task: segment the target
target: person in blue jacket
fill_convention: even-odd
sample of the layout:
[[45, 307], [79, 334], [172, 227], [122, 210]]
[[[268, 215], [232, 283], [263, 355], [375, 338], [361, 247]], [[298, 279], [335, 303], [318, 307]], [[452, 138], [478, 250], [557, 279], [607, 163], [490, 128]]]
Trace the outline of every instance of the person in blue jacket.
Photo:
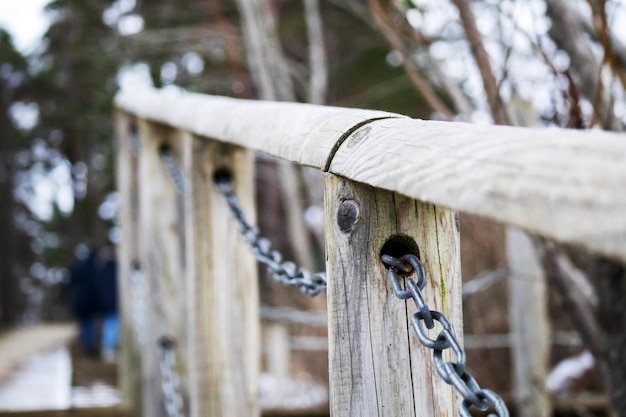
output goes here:
[[[71, 312], [78, 322], [80, 341], [84, 354], [95, 356], [100, 352], [105, 361], [113, 361], [118, 344], [119, 325], [117, 275], [117, 263], [111, 249], [106, 247], [99, 250], [91, 249], [78, 254], [77, 259], [70, 268], [70, 276]], [[100, 327], [103, 332], [97, 332]]]
[[104, 360], [109, 362], [114, 360], [116, 351], [118, 346], [119, 322], [118, 303], [117, 262], [111, 248], [105, 247], [99, 251], [96, 260], [97, 265], [96, 272], [96, 295], [98, 299], [98, 312], [102, 321], [101, 346], [101, 354]]
[[97, 266], [96, 261], [97, 251], [90, 249], [87, 251], [77, 251], [77, 259], [70, 268], [70, 279], [69, 283], [70, 293], [70, 310], [78, 322], [80, 343], [84, 353], [88, 355], [96, 355], [98, 350], [97, 341], [97, 327], [98, 303], [96, 293], [96, 272]]

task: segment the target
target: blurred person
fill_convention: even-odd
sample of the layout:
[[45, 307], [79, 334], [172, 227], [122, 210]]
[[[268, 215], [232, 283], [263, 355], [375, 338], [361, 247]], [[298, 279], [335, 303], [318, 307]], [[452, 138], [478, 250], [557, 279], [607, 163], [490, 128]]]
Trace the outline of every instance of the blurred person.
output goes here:
[[77, 250], [77, 259], [70, 268], [70, 279], [69, 283], [71, 312], [78, 322], [80, 342], [82, 350], [86, 355], [95, 356], [99, 353], [106, 362], [113, 362], [118, 345], [119, 324], [117, 288], [117, 264], [112, 248], [106, 247], [97, 250], [81, 245]]
[[96, 294], [96, 260], [97, 252], [82, 245], [76, 249], [76, 260], [69, 269], [70, 275], [69, 285], [70, 297], [70, 309], [72, 314], [78, 323], [80, 344], [84, 354], [91, 356], [97, 355], [97, 324], [96, 320], [98, 311], [98, 302]]
[[98, 252], [96, 260], [97, 265], [96, 276], [96, 294], [98, 301], [98, 312], [102, 319], [101, 348], [101, 354], [103, 359], [108, 362], [113, 362], [115, 359], [115, 353], [118, 347], [119, 331], [118, 297], [117, 278], [117, 263], [113, 250], [109, 247], [104, 247]]

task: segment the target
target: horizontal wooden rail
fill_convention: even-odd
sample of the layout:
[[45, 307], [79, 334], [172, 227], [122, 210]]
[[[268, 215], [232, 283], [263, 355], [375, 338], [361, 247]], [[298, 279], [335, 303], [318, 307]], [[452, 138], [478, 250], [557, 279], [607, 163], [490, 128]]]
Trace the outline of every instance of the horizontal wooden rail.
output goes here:
[[139, 92], [123, 91], [115, 98], [118, 108], [140, 117], [192, 132], [198, 135], [264, 152], [294, 162], [337, 174], [353, 180], [406, 195], [413, 198], [515, 225], [563, 242], [575, 244], [614, 258], [626, 260], [626, 135], [597, 131], [579, 131], [560, 129], [532, 129], [417, 120], [385, 112], [318, 106], [305, 104], [242, 100], [181, 92], [146, 90]]
[[307, 166], [323, 169], [328, 165], [342, 138], [357, 128], [372, 121], [390, 117], [405, 117], [386, 112], [319, 106], [315, 105], [251, 100], [244, 100], [174, 91], [142, 90], [140, 92], [122, 91], [116, 98], [117, 107], [137, 116], [191, 132], [199, 136], [210, 138], [259, 151]]

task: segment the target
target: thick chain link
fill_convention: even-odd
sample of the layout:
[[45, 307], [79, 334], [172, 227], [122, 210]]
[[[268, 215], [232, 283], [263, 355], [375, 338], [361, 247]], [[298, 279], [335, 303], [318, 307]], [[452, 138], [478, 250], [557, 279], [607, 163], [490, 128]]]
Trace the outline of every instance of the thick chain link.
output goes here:
[[161, 374], [161, 385], [164, 396], [164, 406], [168, 417], [185, 417], [182, 410], [183, 404], [183, 400], [180, 391], [180, 377], [175, 369], [176, 356], [175, 355], [175, 344], [174, 339], [164, 336], [159, 339], [159, 362]]
[[159, 154], [160, 158], [169, 174], [177, 189], [180, 194], [184, 195], [187, 189], [186, 184], [185, 178], [181, 168], [173, 153], [168, 145], [162, 145], [159, 149]]
[[132, 266], [131, 277], [131, 296], [133, 300], [132, 307], [132, 312], [133, 324], [135, 336], [140, 347], [144, 348], [147, 344], [148, 315], [147, 312], [147, 291], [144, 273], [141, 269], [139, 262], [134, 262]]
[[311, 272], [304, 268], [298, 267], [291, 261], [282, 262], [282, 255], [277, 251], [272, 249], [272, 243], [267, 239], [259, 236], [259, 230], [247, 221], [245, 215], [240, 206], [238, 198], [233, 189], [232, 179], [228, 175], [217, 176], [215, 182], [218, 189], [228, 205], [232, 215], [238, 224], [243, 238], [259, 261], [265, 264], [272, 275], [274, 279], [288, 286], [296, 287], [302, 292], [311, 296], [314, 296], [326, 290], [327, 284], [325, 273], [321, 272], [312, 275]]
[[141, 148], [141, 137], [139, 133], [139, 129], [136, 121], [133, 121], [129, 127], [128, 133], [130, 140], [131, 147], [132, 151], [135, 156], [139, 155]]
[[[288, 286], [296, 287], [303, 293], [314, 296], [326, 290], [326, 277], [324, 272], [313, 274], [305, 268], [298, 267], [295, 263], [287, 261], [283, 262], [281, 253], [272, 249], [272, 243], [267, 239], [259, 236], [259, 230], [247, 221], [244, 213], [239, 204], [238, 198], [234, 191], [232, 180], [228, 174], [216, 177], [215, 184], [227, 203], [231, 213], [238, 224], [244, 240], [249, 246], [256, 258], [267, 266], [274, 279]], [[168, 146], [164, 145], [159, 148], [160, 158], [177, 188], [180, 193], [184, 194], [186, 190], [186, 184], [184, 176], [175, 157]]]
[[[382, 256], [382, 261], [388, 268], [388, 275], [396, 296], [402, 300], [413, 299], [417, 309], [412, 318], [412, 326], [421, 344], [428, 348], [433, 350], [433, 358], [437, 372], [442, 379], [457, 390], [463, 398], [459, 411], [460, 417], [471, 417], [470, 408], [473, 406], [483, 411], [489, 410], [490, 406], [496, 411], [488, 417], [509, 417], [509, 413], [503, 400], [491, 390], [481, 388], [476, 381], [466, 370], [466, 355], [457, 338], [452, 325], [441, 312], [430, 309], [422, 293], [426, 285], [426, 279], [422, 264], [415, 255], [409, 254], [398, 258], [387, 255]], [[403, 289], [399, 275], [401, 270], [404, 273], [414, 272], [417, 277], [417, 282], [410, 278], [405, 279], [407, 290]], [[435, 322], [439, 323], [442, 328], [437, 337], [431, 340], [426, 330], [435, 328]], [[457, 361], [446, 361], [443, 357], [443, 352], [450, 348]]]

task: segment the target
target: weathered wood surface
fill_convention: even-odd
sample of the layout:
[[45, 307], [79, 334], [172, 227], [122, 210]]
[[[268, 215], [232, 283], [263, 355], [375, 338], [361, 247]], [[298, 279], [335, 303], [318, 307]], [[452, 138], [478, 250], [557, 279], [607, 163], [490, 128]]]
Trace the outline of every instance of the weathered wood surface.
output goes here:
[[268, 373], [274, 377], [276, 381], [271, 392], [271, 404], [283, 404], [288, 391], [288, 387], [291, 376], [291, 352], [289, 330], [286, 325], [273, 323], [267, 326], [265, 330], [266, 335], [265, 340], [265, 348], [267, 367]]
[[119, 108], [141, 117], [186, 130], [201, 136], [208, 137], [263, 152], [304, 165], [323, 169], [343, 134], [364, 123], [384, 117], [405, 117], [386, 112], [280, 102], [245, 100], [175, 91], [142, 90], [140, 91], [122, 91], [116, 98], [116, 104]]
[[121, 320], [119, 385], [125, 402], [129, 405], [135, 415], [142, 416], [142, 360], [141, 347], [134, 326], [136, 322], [133, 311], [137, 312], [136, 300], [139, 289], [134, 287], [132, 282], [133, 264], [137, 264], [140, 258], [139, 249], [139, 217], [138, 160], [137, 149], [133, 149], [131, 134], [138, 134], [138, 127], [132, 117], [125, 113], [118, 111], [115, 116], [117, 144], [116, 173], [117, 188], [119, 193], [119, 210], [120, 238], [117, 246], [118, 274]]
[[421, 346], [411, 327], [411, 316], [416, 310], [412, 301], [406, 302], [396, 298], [380, 258], [382, 247], [389, 238], [400, 235], [413, 240], [418, 248], [406, 247], [399, 252], [418, 250], [426, 271], [427, 285], [424, 292], [431, 309], [442, 311], [454, 325], [460, 340], [462, 335], [461, 287], [458, 226], [456, 214], [451, 210], [420, 202], [398, 194], [353, 182], [331, 174], [325, 174], [325, 198], [328, 288], [330, 399], [331, 415], [336, 416], [453, 416], [459, 400], [453, 389], [438, 377], [432, 359], [432, 351]]
[[186, 298], [183, 200], [180, 196], [175, 184], [160, 156], [160, 148], [164, 145], [169, 145], [175, 158], [180, 158], [183, 143], [181, 133], [168, 127], [140, 120], [139, 127], [141, 142], [139, 161], [139, 209], [141, 214], [139, 228], [140, 263], [147, 290], [146, 344], [142, 349], [143, 387], [143, 416], [158, 417], [166, 417], [161, 384], [161, 374], [159, 366], [159, 339], [164, 336], [173, 338], [176, 344], [176, 370], [181, 376], [181, 393], [187, 404], [186, 308], [188, 304]]
[[260, 415], [258, 376], [260, 365], [260, 334], [257, 271], [256, 261], [241, 238], [237, 224], [232, 220], [228, 207], [215, 186], [213, 179], [216, 170], [227, 169], [233, 174], [235, 191], [249, 222], [255, 222], [254, 195], [254, 168], [252, 151], [239, 147], [202, 139], [185, 134], [184, 171], [189, 187], [185, 203], [187, 264], [189, 277], [188, 299], [189, 311], [190, 410], [193, 417], [251, 417]]
[[373, 186], [398, 192], [411, 197], [511, 224], [566, 243], [573, 243], [618, 259], [626, 260], [626, 152], [626, 135], [600, 131], [578, 131], [558, 129], [533, 129], [400, 119], [388, 119], [374, 122], [357, 130], [346, 139], [333, 158], [329, 171]]
[[348, 178], [436, 204], [501, 221], [568, 243], [576, 244], [617, 259], [626, 261], [626, 135], [600, 131], [579, 131], [559, 129], [535, 129], [415, 120], [384, 112], [317, 106], [304, 104], [241, 100], [188, 93], [147, 91], [143, 92], [121, 92], [116, 99], [117, 106], [131, 113], [222, 141], [265, 152], [294, 162], [319, 168]]
[[511, 226], [506, 232], [506, 242], [509, 271], [508, 282], [509, 298], [509, 324], [511, 331], [511, 347], [513, 371], [513, 394], [516, 404], [516, 410], [520, 417], [548, 417], [553, 414], [546, 382], [549, 370], [550, 348], [550, 320], [548, 312], [548, 297], [547, 280], [544, 269], [531, 237], [524, 232]]

